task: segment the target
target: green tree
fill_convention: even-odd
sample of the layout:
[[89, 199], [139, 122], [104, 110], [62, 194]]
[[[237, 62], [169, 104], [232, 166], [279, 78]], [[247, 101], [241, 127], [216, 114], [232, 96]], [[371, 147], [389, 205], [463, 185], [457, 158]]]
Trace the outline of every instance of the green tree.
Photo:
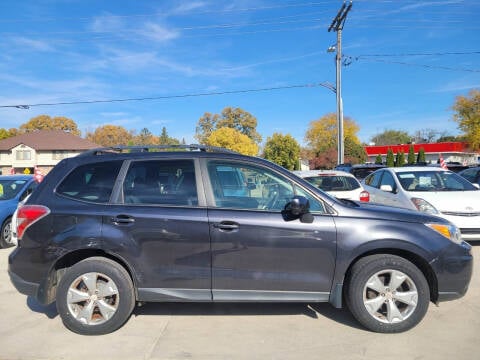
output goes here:
[[423, 147], [421, 147], [417, 155], [417, 163], [425, 163], [426, 161], [425, 151]]
[[457, 96], [455, 102], [452, 108], [454, 111], [453, 120], [458, 123], [458, 128], [465, 133], [466, 139], [472, 149], [476, 151], [480, 149], [480, 92], [477, 88], [469, 92], [468, 96]]
[[285, 135], [278, 133], [274, 133], [272, 137], [268, 137], [264, 149], [264, 153], [263, 155], [265, 159], [272, 161], [285, 168], [289, 170], [297, 170], [299, 166], [298, 167], [300, 152], [300, 146], [296, 140], [289, 134]]
[[228, 127], [223, 127], [212, 132], [209, 137], [205, 141], [206, 145], [221, 147], [225, 148], [241, 153], [241, 154], [254, 156], [258, 154], [258, 145], [250, 138], [246, 135], [235, 129]]
[[10, 137], [10, 132], [7, 130], [3, 128], [0, 128], [0, 140], [5, 139]]
[[179, 145], [180, 143], [181, 142], [177, 139], [169, 136], [167, 132], [166, 127], [162, 127], [162, 132], [158, 139], [158, 143], [161, 145]]
[[25, 123], [20, 126], [20, 132], [29, 132], [39, 130], [62, 130], [70, 133], [77, 136], [82, 135], [76, 124], [73, 120], [66, 117], [61, 116], [52, 118], [48, 115], [40, 115], [31, 119], [26, 123]]
[[[331, 159], [331, 155], [337, 148], [337, 123], [336, 114], [330, 113], [321, 118], [310, 123], [305, 136], [305, 140], [309, 149], [313, 154], [315, 158], [320, 158]], [[351, 119], [345, 116], [344, 121], [344, 137], [345, 159], [353, 163], [363, 162], [366, 158], [366, 154], [357, 135], [360, 127]], [[327, 162], [323, 164], [317, 160], [314, 165], [320, 168], [329, 168], [330, 164]], [[322, 155], [328, 152], [329, 156], [325, 157]]]
[[153, 135], [148, 129], [149, 128], [143, 128], [138, 135], [133, 138], [132, 141], [135, 145], [153, 145], [158, 144], [158, 138]]
[[384, 132], [374, 135], [370, 140], [377, 145], [386, 145], [403, 144], [411, 142], [411, 136], [407, 132], [399, 130], [385, 130]]
[[86, 138], [91, 141], [102, 146], [109, 147], [116, 146], [127, 145], [132, 142], [134, 137], [131, 131], [127, 131], [124, 127], [120, 126], [112, 125], [106, 125], [98, 127], [94, 132], [87, 132]]
[[394, 155], [392, 149], [390, 148], [388, 148], [387, 152], [386, 161], [386, 165], [389, 167], [394, 167], [395, 165]]
[[257, 119], [250, 113], [240, 108], [225, 107], [222, 111], [220, 115], [218, 114], [205, 113], [199, 120], [196, 129], [195, 137], [201, 144], [205, 142], [208, 137], [216, 130], [226, 127], [238, 130], [241, 133], [253, 140], [257, 145], [261, 143], [262, 137], [256, 130], [257, 124]]
[[379, 164], [379, 165], [383, 164], [383, 160], [381, 155], [379, 153], [376, 157], [375, 162], [375, 164]]
[[405, 156], [403, 151], [398, 151], [396, 155], [396, 159], [395, 164], [396, 167], [400, 167], [404, 165], [405, 163]]
[[407, 158], [407, 162], [410, 166], [411, 165], [415, 163], [415, 156], [414, 147], [415, 146], [411, 145], [409, 146], [409, 150]]

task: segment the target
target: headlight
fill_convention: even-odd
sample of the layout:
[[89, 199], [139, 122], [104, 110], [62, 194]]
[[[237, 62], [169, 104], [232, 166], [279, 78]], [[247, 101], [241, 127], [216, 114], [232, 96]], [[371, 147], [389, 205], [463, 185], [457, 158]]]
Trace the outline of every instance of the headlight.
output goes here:
[[458, 244], [462, 243], [461, 233], [460, 231], [455, 225], [451, 224], [450, 225], [435, 223], [431, 223], [429, 224], [424, 224], [427, 226], [444, 236], [453, 242]]
[[437, 214], [439, 213], [436, 209], [435, 207], [425, 200], [421, 198], [418, 198], [414, 197], [410, 199], [417, 209], [419, 211], [431, 214]]

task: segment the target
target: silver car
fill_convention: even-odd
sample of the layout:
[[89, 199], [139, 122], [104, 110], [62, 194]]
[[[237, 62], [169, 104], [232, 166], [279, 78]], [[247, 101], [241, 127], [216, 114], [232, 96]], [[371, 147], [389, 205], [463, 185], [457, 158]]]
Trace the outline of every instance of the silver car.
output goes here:
[[440, 168], [430, 167], [400, 167], [398, 168], [386, 168], [376, 171], [365, 178], [362, 185], [370, 193], [370, 202], [379, 203], [386, 205], [410, 209], [437, 215], [450, 221], [459, 227], [464, 240], [480, 240], [480, 189], [455, 173]]

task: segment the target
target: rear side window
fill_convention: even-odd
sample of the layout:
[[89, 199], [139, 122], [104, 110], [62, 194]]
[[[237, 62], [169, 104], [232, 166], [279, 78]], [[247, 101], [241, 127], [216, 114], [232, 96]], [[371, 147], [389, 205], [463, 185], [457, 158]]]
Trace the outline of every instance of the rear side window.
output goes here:
[[124, 202], [128, 204], [169, 205], [184, 206], [198, 206], [198, 200], [194, 164], [193, 160], [155, 160], [151, 161], [141, 161], [133, 162], [127, 172], [123, 186], [123, 192]]
[[56, 189], [56, 193], [63, 196], [75, 199], [97, 203], [108, 203], [119, 171], [122, 165], [122, 161], [112, 161], [110, 162], [105, 162], [82, 165], [73, 170], [61, 183]]

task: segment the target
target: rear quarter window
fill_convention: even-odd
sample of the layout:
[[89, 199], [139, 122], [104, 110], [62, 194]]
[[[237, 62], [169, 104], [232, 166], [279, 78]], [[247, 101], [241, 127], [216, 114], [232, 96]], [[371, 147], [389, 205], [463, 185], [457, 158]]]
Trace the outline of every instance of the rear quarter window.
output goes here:
[[63, 196], [74, 199], [79, 200], [97, 203], [105, 203], [109, 202], [118, 173], [122, 165], [122, 161], [112, 161], [82, 165], [73, 170], [60, 184], [56, 189], [56, 193]]

